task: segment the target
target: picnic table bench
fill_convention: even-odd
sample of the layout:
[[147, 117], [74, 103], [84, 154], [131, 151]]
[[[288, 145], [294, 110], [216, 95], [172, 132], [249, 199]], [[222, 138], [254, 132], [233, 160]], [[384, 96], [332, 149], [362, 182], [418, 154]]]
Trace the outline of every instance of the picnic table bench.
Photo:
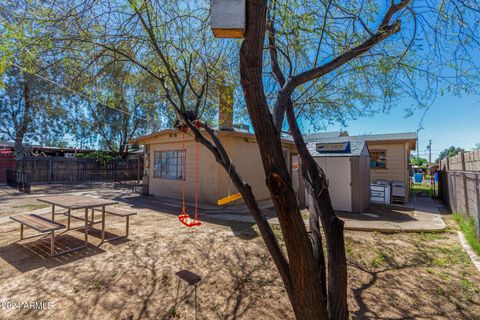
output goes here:
[[63, 229], [67, 226], [33, 213], [27, 213], [25, 214], [21, 214], [9, 217], [13, 220], [20, 223], [20, 240], [24, 240], [24, 226], [29, 227], [43, 234], [50, 233], [50, 256], [55, 256], [54, 247], [54, 243], [55, 239], [54, 232]]
[[[114, 216], [124, 217], [126, 220], [126, 226], [125, 235], [112, 237], [108, 239], [104, 239], [104, 241], [110, 241], [115, 240], [121, 238], [128, 238], [129, 232], [129, 220], [130, 216], [136, 215], [138, 213], [136, 212], [116, 207], [107, 207], [104, 212], [107, 214], [116, 215]], [[93, 209], [92, 216], [92, 220], [94, 220], [94, 212], [102, 212], [102, 210], [98, 209]]]

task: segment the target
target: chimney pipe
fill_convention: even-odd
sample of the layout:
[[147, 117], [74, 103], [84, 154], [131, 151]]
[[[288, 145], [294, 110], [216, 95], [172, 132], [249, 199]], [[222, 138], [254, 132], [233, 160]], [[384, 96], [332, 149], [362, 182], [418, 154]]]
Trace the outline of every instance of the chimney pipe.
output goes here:
[[234, 131], [233, 124], [233, 114], [234, 94], [234, 90], [233, 86], [222, 86], [220, 90], [219, 109], [219, 130]]

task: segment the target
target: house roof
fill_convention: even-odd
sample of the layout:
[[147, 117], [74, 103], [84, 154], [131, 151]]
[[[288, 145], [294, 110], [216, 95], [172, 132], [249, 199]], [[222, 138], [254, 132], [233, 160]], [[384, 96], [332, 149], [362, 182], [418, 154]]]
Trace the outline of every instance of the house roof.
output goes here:
[[323, 143], [326, 141], [314, 142], [308, 142], [307, 147], [310, 153], [314, 157], [344, 157], [361, 156], [365, 148], [366, 148], [368, 152], [368, 148], [365, 141], [361, 140], [353, 140], [343, 139], [349, 137], [339, 137], [344, 141], [331, 141], [331, 143], [342, 142], [349, 142], [349, 147], [347, 152], [335, 152], [327, 153], [321, 152], [321, 153], [317, 151], [317, 143]]
[[367, 135], [347, 136], [343, 136], [328, 138], [320, 138], [309, 142], [337, 143], [341, 142], [354, 141], [364, 141], [368, 143], [371, 142], [383, 142], [387, 143], [398, 142], [412, 143], [412, 149], [416, 149], [417, 133], [415, 132], [406, 132], [402, 133], [377, 134]]
[[[151, 134], [138, 137], [129, 141], [130, 144], [148, 144], [148, 141], [165, 134], [172, 133], [176, 133], [180, 132], [176, 129], [165, 129]], [[255, 135], [240, 129], [236, 129], [232, 130], [215, 130], [217, 134], [221, 137], [226, 137], [231, 136], [238, 137], [242, 137], [250, 139], [256, 139]], [[293, 141], [282, 138], [282, 143], [287, 144], [290, 146], [295, 147], [295, 145]]]
[[316, 141], [320, 139], [324, 139], [335, 138], [339, 137], [348, 136], [348, 132], [346, 131], [333, 131], [331, 132], [319, 132], [311, 134], [304, 135], [304, 138], [305, 142], [311, 142]]
[[397, 140], [412, 141], [416, 141], [417, 139], [417, 132], [404, 132], [402, 133], [396, 133], [380, 134], [364, 135], [352, 136], [352, 138], [368, 141], [393, 141]]

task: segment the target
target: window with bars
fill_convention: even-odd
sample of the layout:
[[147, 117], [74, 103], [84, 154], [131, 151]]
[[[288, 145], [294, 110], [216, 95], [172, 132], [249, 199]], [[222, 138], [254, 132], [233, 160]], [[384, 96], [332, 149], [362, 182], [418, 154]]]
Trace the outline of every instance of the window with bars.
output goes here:
[[182, 158], [183, 154], [182, 150], [171, 150], [169, 151], [158, 151], [154, 152], [154, 178], [159, 178], [177, 180], [182, 180]]

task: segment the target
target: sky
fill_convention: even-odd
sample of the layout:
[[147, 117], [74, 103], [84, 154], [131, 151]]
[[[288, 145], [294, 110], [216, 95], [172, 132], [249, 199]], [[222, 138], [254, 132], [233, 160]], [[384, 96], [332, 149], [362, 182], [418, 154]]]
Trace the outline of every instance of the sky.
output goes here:
[[[346, 129], [339, 124], [334, 124], [326, 127], [326, 131], [347, 130], [350, 135], [407, 132], [417, 131], [420, 126], [424, 127], [419, 132], [418, 148], [420, 157], [428, 159], [428, 153], [427, 146], [431, 138], [432, 142], [432, 161], [434, 161], [442, 150], [451, 146], [460, 147], [470, 151], [480, 140], [480, 96], [464, 96], [460, 97], [450, 96], [438, 97], [429, 110], [418, 110], [411, 117], [406, 117], [407, 112], [405, 110], [410, 104], [406, 99], [401, 101], [387, 114], [378, 112], [377, 116], [348, 121]], [[316, 132], [310, 125], [303, 128], [306, 133]]]

